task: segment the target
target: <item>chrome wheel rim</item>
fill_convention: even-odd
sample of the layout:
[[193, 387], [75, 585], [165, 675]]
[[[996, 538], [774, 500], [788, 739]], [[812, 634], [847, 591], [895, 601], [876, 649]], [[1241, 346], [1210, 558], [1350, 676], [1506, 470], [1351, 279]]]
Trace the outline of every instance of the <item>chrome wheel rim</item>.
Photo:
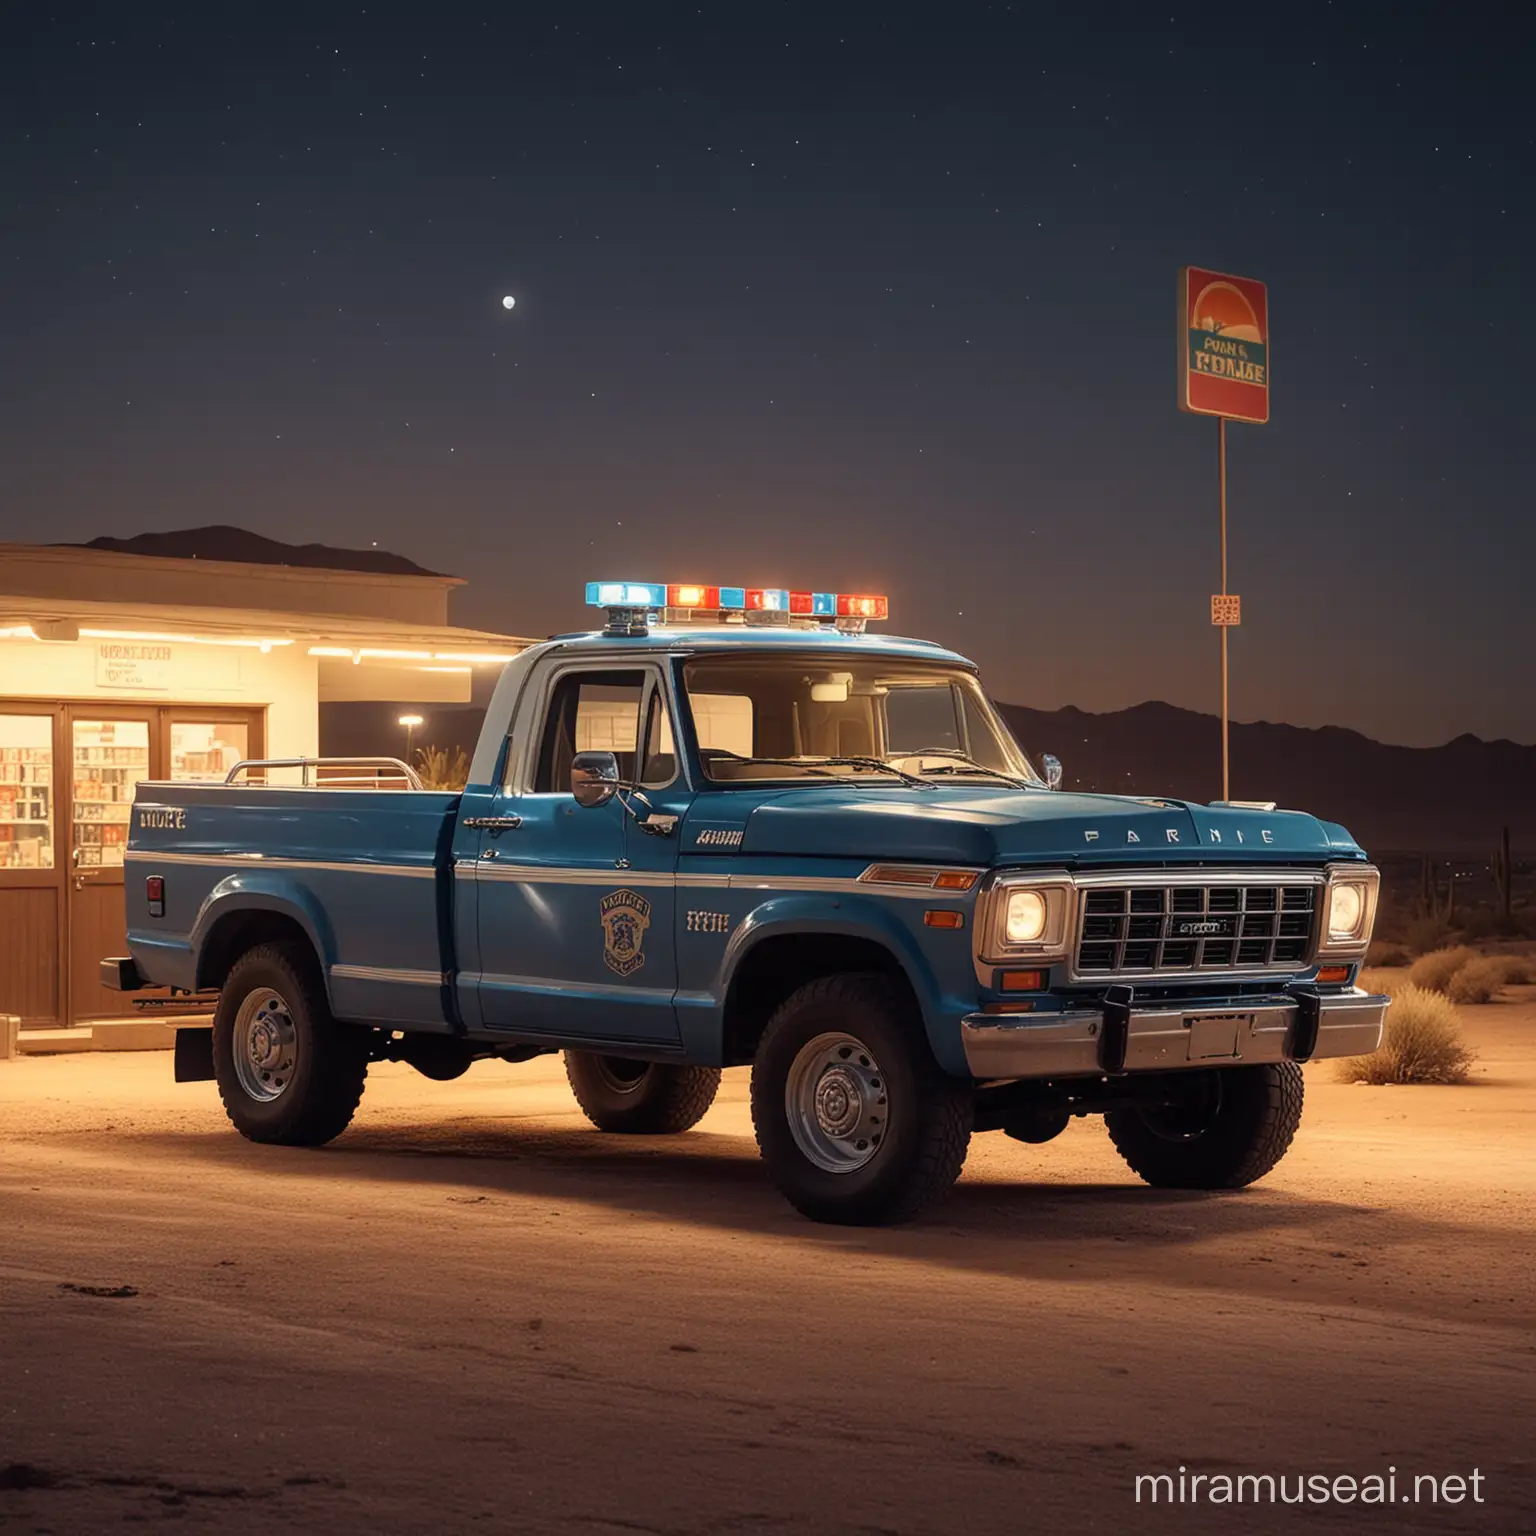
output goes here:
[[863, 1168], [876, 1156], [888, 1132], [888, 1096], [885, 1076], [871, 1050], [854, 1036], [841, 1032], [830, 1032], [817, 1036], [801, 1048], [791, 1065], [785, 1088], [786, 1117], [795, 1143], [806, 1159], [825, 1172], [847, 1174]]
[[650, 1071], [651, 1063], [618, 1057], [595, 1055], [594, 1065], [598, 1075], [608, 1089], [621, 1094], [632, 1094], [638, 1092], [644, 1084]]
[[250, 993], [241, 1004], [234, 1023], [232, 1049], [235, 1072], [241, 1088], [248, 1097], [257, 1102], [272, 1102], [281, 1096], [290, 1086], [297, 1064], [297, 1032], [287, 1002], [272, 989], [264, 988]]

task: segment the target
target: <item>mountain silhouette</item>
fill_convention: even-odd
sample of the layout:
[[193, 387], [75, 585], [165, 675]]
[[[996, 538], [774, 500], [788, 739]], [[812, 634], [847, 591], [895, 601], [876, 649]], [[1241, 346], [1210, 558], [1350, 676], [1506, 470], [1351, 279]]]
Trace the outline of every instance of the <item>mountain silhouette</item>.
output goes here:
[[124, 538], [98, 537], [82, 545], [62, 545], [165, 558], [200, 559], [386, 574], [436, 575], [406, 558], [383, 550], [348, 550], [319, 544], [291, 545], [234, 526], [212, 525], [205, 527], [139, 535]]
[[[1237, 799], [1270, 800], [1344, 824], [1368, 850], [1484, 854], [1497, 843], [1501, 826], [1509, 825], [1515, 845], [1527, 848], [1536, 840], [1536, 747], [1464, 734], [1437, 748], [1415, 748], [1385, 744], [1343, 727], [1305, 728], [1270, 722], [1231, 725], [1231, 794]], [[1001, 711], [1032, 758], [1051, 751], [1064, 762], [1064, 787], [1104, 792], [1168, 795], [1203, 801], [1221, 797], [1219, 718], [1156, 701], [1117, 711], [1094, 715], [1071, 706], [1050, 712], [1000, 703]]]

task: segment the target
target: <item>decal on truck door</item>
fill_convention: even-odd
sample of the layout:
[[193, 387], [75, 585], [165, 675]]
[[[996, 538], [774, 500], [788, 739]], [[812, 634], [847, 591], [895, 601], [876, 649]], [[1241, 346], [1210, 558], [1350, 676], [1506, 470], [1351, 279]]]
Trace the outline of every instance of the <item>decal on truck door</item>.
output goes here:
[[642, 951], [644, 936], [650, 922], [651, 903], [631, 890], [622, 889], [609, 893], [600, 900], [600, 914], [604, 937], [604, 959], [607, 966], [621, 977], [628, 977], [640, 969], [646, 961]]

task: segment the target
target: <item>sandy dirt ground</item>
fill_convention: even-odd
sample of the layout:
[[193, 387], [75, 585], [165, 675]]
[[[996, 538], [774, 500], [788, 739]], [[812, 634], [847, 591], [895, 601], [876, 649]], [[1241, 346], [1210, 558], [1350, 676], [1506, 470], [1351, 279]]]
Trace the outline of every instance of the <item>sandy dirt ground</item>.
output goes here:
[[[603, 1138], [580, 1119], [557, 1063], [476, 1067], [456, 1084], [432, 1084], [403, 1067], [376, 1067], [355, 1126], [329, 1150], [255, 1148], [227, 1128], [212, 1085], [173, 1086], [165, 1054], [33, 1058], [0, 1065], [0, 1528], [65, 1535], [146, 1522], [225, 1532], [554, 1532], [1535, 1531], [1536, 992], [1519, 1001], [1464, 1011], [1480, 1060], [1473, 1087], [1371, 1088], [1338, 1084], [1326, 1063], [1309, 1068], [1306, 1121], [1289, 1159], [1252, 1191], [1220, 1196], [1155, 1193], [1135, 1181], [1092, 1120], [1038, 1149], [984, 1135], [948, 1203], [908, 1229], [859, 1231], [809, 1225], [780, 1202], [757, 1163], [739, 1071], [699, 1129], [676, 1139]], [[1200, 1473], [1398, 1475], [1481, 1475], [1482, 1502], [1453, 1505], [1158, 1506], [1135, 1501], [1135, 1477]]]

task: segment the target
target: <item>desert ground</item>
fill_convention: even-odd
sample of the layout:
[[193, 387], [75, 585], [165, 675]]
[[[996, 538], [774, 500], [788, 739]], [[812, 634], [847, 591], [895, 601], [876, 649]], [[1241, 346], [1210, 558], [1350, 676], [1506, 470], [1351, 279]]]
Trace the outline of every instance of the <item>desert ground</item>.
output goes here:
[[[1261, 1186], [1230, 1195], [1158, 1194], [1133, 1179], [1094, 1120], [1039, 1148], [980, 1136], [953, 1196], [918, 1225], [855, 1231], [807, 1224], [778, 1199], [758, 1166], [739, 1071], [699, 1129], [671, 1140], [600, 1137], [579, 1117], [557, 1061], [476, 1067], [457, 1083], [433, 1084], [403, 1067], [376, 1067], [354, 1128], [331, 1148], [310, 1152], [252, 1147], [226, 1127], [212, 1084], [175, 1087], [164, 1053], [29, 1058], [0, 1065], [0, 1528], [64, 1535], [146, 1522], [225, 1532], [916, 1532], [1361, 1530], [1523, 1532], [1536, 1529], [1531, 1428], [1536, 1401], [1536, 990], [1463, 1013], [1480, 1061], [1467, 1088], [1346, 1086], [1325, 1063], [1308, 1068], [1308, 1112], [1293, 1152]], [[1460, 1504], [1156, 1505], [1135, 1501], [1136, 1474], [1347, 1474], [1445, 1477], [1481, 1473]]]

